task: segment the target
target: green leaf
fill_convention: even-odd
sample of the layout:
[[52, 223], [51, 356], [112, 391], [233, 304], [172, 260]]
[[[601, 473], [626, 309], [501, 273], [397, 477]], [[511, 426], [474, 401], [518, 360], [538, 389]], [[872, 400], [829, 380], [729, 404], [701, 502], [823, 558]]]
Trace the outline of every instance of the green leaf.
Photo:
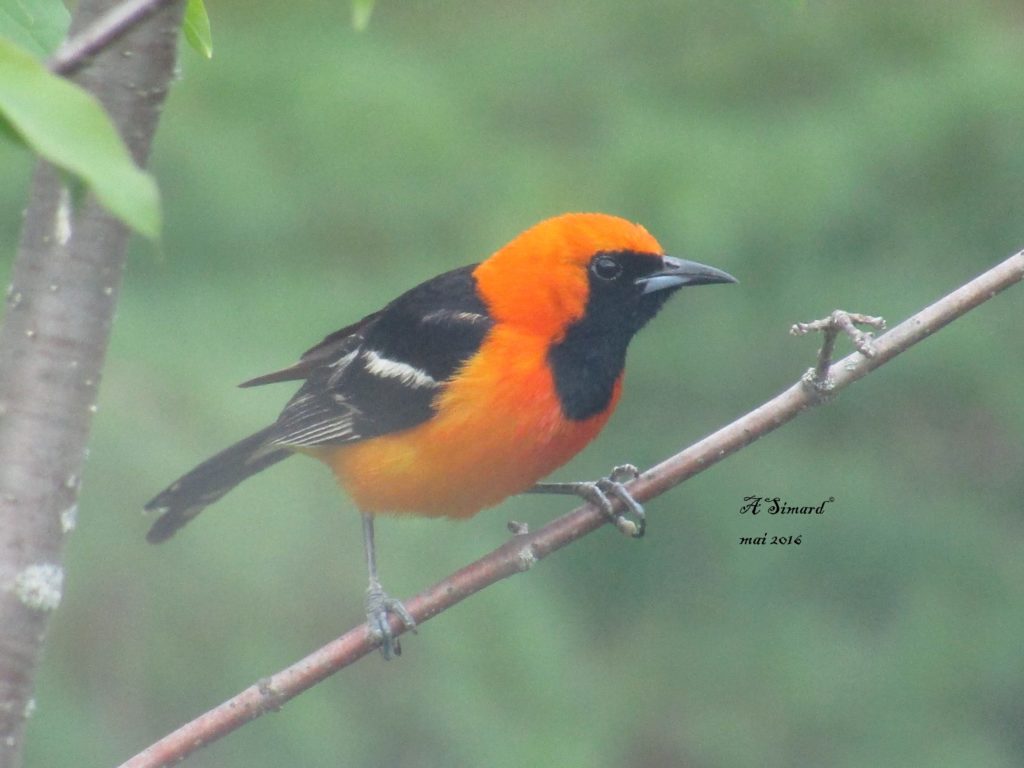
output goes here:
[[183, 29], [186, 40], [196, 52], [208, 59], [212, 57], [213, 52], [210, 22], [203, 0], [188, 0], [183, 23]]
[[81, 178], [92, 190], [104, 206], [128, 225], [147, 237], [157, 238], [160, 227], [159, 193], [153, 178], [137, 167], [111, 121], [99, 103], [88, 93], [70, 82], [47, 71], [39, 61], [9, 41], [0, 39], [0, 115], [26, 143], [40, 155], [56, 165]]
[[352, 9], [352, 24], [355, 30], [360, 31], [364, 31], [368, 26], [373, 9], [375, 0], [352, 0], [353, 4]]
[[42, 58], [49, 56], [64, 38], [70, 25], [70, 14], [61, 0], [0, 0], [0, 38], [7, 37]]

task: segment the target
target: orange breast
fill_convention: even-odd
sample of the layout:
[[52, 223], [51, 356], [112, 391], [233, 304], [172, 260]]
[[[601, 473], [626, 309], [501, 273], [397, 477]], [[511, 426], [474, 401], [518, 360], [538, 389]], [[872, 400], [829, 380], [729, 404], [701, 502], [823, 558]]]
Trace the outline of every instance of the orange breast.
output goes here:
[[616, 383], [611, 405], [606, 412], [583, 421], [567, 421], [562, 414], [546, 359], [548, 343], [544, 338], [499, 325], [439, 399], [433, 419], [413, 429], [315, 453], [334, 470], [341, 486], [352, 496], [361, 511], [375, 513], [408, 513], [432, 516], [467, 517], [516, 493], [523, 492], [578, 453], [603, 428], [621, 393], [621, 377]]

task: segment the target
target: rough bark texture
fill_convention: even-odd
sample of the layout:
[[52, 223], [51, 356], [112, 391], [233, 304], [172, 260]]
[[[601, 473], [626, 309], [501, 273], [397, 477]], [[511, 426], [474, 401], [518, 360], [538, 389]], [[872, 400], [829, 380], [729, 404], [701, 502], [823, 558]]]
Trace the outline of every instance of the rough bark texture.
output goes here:
[[[19, 765], [26, 719], [32, 710], [33, 679], [50, 615], [59, 603], [63, 579], [61, 563], [64, 535], [73, 527], [79, 481], [119, 287], [129, 232], [88, 197], [76, 208], [59, 172], [42, 162], [34, 173], [21, 241], [7, 297], [7, 311], [0, 337], [0, 768]], [[140, 165], [146, 159], [173, 70], [183, 2], [176, 1], [96, 56], [74, 79], [101, 99]], [[72, 25], [72, 35], [116, 3], [109, 0], [80, 0]]]

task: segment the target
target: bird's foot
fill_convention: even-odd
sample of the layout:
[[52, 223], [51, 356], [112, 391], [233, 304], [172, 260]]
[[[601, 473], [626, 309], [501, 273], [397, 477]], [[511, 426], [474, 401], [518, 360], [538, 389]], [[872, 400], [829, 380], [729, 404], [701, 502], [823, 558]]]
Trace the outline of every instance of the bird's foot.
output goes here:
[[368, 629], [372, 638], [379, 643], [379, 649], [383, 657], [387, 660], [401, 655], [401, 647], [399, 639], [392, 630], [388, 616], [392, 614], [398, 615], [403, 625], [414, 633], [416, 632], [416, 622], [402, 602], [387, 595], [383, 590], [379, 582], [371, 581], [366, 593], [366, 608]]
[[[634, 480], [640, 475], [638, 468], [630, 464], [624, 464], [613, 468], [609, 475], [594, 481], [559, 483], [539, 483], [527, 492], [539, 493], [574, 494], [597, 507], [607, 516], [620, 532], [634, 538], [640, 538], [645, 534], [646, 517], [643, 507], [627, 490], [624, 483]], [[619, 500], [625, 508], [622, 512], [614, 511], [613, 499]]]
[[[646, 515], [643, 507], [630, 493], [623, 484], [636, 479], [640, 474], [638, 468], [630, 463], [614, 467], [609, 475], [592, 482], [579, 483], [578, 495], [601, 509], [621, 533], [638, 539], [644, 536], [646, 525]], [[618, 499], [625, 507], [625, 511], [617, 512], [613, 510], [612, 499]]]

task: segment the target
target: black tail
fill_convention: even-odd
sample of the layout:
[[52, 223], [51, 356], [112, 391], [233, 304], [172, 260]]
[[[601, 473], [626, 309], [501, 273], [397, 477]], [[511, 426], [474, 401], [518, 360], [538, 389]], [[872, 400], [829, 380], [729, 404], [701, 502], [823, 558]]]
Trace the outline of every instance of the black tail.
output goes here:
[[271, 426], [244, 439], [205, 461], [177, 480], [145, 505], [145, 510], [155, 510], [161, 513], [147, 534], [147, 540], [152, 543], [159, 543], [169, 538], [181, 527], [244, 480], [291, 455], [291, 451], [269, 445], [268, 440], [275, 428]]

